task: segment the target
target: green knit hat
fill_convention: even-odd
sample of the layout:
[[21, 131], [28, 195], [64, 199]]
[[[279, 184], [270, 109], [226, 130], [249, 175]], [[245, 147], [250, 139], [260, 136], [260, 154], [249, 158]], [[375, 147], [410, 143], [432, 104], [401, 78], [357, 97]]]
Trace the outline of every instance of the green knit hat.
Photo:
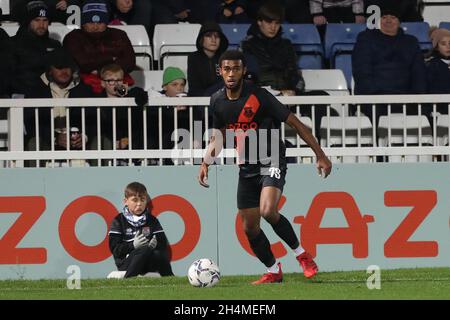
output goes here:
[[169, 83], [175, 80], [180, 79], [184, 79], [186, 82], [186, 77], [184, 73], [180, 68], [174, 67], [168, 67], [164, 70], [163, 77], [162, 86], [164, 86]]

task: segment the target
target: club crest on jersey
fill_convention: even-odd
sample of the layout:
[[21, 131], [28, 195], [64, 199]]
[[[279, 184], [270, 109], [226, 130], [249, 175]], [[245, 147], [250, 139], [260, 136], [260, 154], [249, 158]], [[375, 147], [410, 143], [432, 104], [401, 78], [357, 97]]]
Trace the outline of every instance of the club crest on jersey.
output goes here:
[[253, 113], [252, 107], [248, 106], [245, 106], [244, 109], [244, 113], [245, 117], [250, 118], [252, 118], [254, 115], [254, 111]]
[[142, 230], [142, 234], [146, 237], [148, 237], [149, 236], [151, 232], [150, 227], [146, 226], [147, 227], [143, 227]]

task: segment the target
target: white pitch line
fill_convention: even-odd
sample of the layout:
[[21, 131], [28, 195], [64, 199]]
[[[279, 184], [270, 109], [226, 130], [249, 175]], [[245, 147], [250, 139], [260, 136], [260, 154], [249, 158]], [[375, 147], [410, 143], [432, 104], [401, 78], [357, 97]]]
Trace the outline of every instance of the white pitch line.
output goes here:
[[[139, 289], [161, 287], [161, 288], [174, 287], [178, 287], [179, 284], [143, 285], [104, 286], [91, 286], [83, 287], [81, 280], [81, 289], [86, 290], [109, 289], [125, 289], [123, 288], [134, 289], [132, 288]], [[433, 279], [415, 278], [405, 278], [403, 279], [381, 279], [381, 282], [424, 282], [424, 281], [441, 282], [439, 281], [445, 282], [450, 281], [450, 278], [437, 278]], [[24, 288], [1, 288], [1, 290], [14, 291], [41, 291], [64, 290], [70, 290], [67, 288], [34, 288], [26, 287]], [[366, 283], [366, 280], [316, 280], [309, 283], [314, 284], [343, 283]], [[285, 282], [288, 284], [294, 282]]]

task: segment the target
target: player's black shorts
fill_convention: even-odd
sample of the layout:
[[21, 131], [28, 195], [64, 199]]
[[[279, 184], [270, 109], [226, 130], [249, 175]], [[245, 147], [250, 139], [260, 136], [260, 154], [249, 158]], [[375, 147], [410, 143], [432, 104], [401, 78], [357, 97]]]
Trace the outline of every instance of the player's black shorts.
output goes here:
[[275, 168], [279, 171], [271, 172], [266, 173], [268, 174], [259, 174], [255, 176], [251, 177], [245, 177], [239, 176], [239, 179], [237, 191], [237, 203], [238, 209], [243, 209], [259, 207], [260, 203], [260, 195], [263, 187], [270, 186], [276, 187], [282, 191], [285, 183], [286, 169], [281, 169]]

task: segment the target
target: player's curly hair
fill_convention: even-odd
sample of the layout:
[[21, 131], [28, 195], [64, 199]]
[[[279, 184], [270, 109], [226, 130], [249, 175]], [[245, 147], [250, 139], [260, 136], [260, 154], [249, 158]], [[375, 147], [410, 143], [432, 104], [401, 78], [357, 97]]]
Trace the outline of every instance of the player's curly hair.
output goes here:
[[241, 51], [237, 50], [227, 50], [220, 56], [219, 61], [219, 65], [220, 67], [222, 65], [222, 61], [227, 60], [241, 60], [244, 67], [246, 66], [246, 59], [244, 55]]

